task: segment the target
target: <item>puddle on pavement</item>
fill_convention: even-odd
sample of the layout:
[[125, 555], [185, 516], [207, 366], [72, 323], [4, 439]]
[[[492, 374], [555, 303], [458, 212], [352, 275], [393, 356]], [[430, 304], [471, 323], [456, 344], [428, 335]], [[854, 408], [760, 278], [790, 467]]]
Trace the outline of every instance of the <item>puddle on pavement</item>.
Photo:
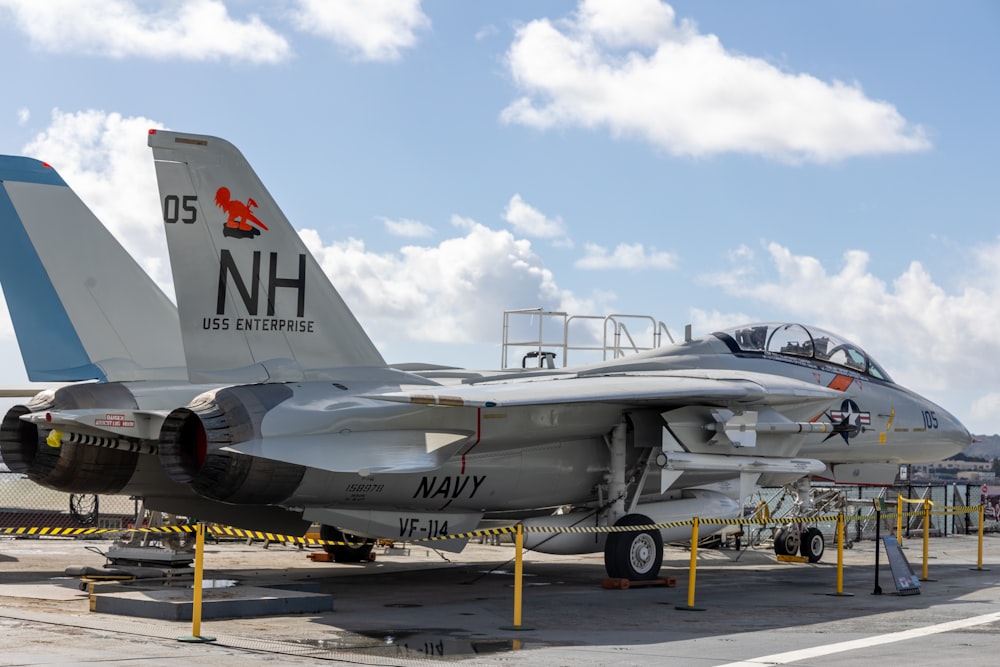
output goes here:
[[[231, 588], [237, 586], [239, 580], [231, 579], [203, 579], [202, 584], [202, 589], [214, 589]], [[189, 587], [193, 588], [193, 584]]]
[[[456, 629], [396, 629], [374, 632], [349, 633], [333, 638], [313, 640], [297, 640], [298, 643], [328, 650], [344, 650], [368, 654], [404, 658], [432, 658], [451, 659], [508, 652], [528, 648], [527, 643], [520, 639], [503, 639]], [[531, 641], [531, 649], [547, 645], [541, 642]]]

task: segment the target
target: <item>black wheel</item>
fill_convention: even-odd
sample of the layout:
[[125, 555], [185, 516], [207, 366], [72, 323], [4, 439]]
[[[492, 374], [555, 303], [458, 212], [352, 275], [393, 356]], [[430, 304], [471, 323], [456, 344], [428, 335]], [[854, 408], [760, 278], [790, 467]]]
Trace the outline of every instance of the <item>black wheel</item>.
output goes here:
[[825, 543], [824, 536], [818, 528], [811, 527], [802, 532], [801, 536], [800, 555], [807, 558], [809, 563], [815, 563], [820, 561], [825, 549]]
[[324, 545], [324, 550], [333, 556], [336, 562], [368, 562], [375, 543], [373, 539], [359, 537], [342, 531], [334, 527], [323, 525], [320, 533], [321, 539], [327, 541], [343, 542], [346, 544], [336, 545]]
[[[659, 530], [645, 530], [645, 531], [609, 533], [605, 547], [605, 561], [606, 571], [609, 577], [626, 579], [632, 581], [650, 580], [656, 578], [662, 565], [663, 553], [663, 542]], [[649, 517], [638, 514], [629, 514], [618, 520], [614, 525], [621, 526], [649, 525], [654, 523]]]
[[796, 555], [800, 549], [801, 537], [797, 528], [791, 527], [784, 527], [777, 531], [774, 538], [774, 550], [776, 555]]

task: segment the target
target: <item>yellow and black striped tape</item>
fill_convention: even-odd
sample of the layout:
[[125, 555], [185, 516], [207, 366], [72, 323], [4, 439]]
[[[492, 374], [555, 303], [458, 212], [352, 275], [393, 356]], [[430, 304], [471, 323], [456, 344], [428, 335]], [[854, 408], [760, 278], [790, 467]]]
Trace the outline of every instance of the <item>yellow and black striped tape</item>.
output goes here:
[[[54, 527], [0, 527], [0, 535], [27, 536], [51, 536], [78, 537], [129, 532], [181, 534], [196, 532], [196, 524], [120, 529], [110, 528]], [[208, 525], [205, 533], [218, 537], [236, 537], [307, 546], [355, 546], [355, 543], [289, 535], [217, 525]], [[693, 526], [694, 519], [689, 520], [641, 525], [615, 526], [523, 526], [522, 531], [530, 533], [571, 533], [575, 534], [632, 532]], [[743, 518], [698, 518], [699, 524], [720, 525], [760, 525], [837, 522], [841, 515], [775, 518], [766, 512], [761, 512], [760, 516]], [[457, 539], [469, 539], [484, 536], [494, 536], [516, 533], [516, 526], [505, 526], [439, 536], [406, 540], [411, 543], [430, 542]], [[935, 516], [944, 516], [979, 512], [980, 506], [952, 507], [928, 513]], [[880, 514], [883, 519], [924, 516], [924, 510], [898, 513], [888, 512]], [[873, 519], [873, 514], [842, 516], [845, 522]]]

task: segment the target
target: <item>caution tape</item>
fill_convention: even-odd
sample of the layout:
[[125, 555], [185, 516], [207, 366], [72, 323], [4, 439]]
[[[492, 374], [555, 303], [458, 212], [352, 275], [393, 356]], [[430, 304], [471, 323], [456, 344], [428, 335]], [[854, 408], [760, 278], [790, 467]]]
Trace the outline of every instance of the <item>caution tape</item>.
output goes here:
[[897, 500], [904, 503], [911, 504], [920, 504], [939, 505], [928, 499], [912, 499], [899, 497]]
[[[42, 527], [8, 527], [0, 528], [0, 535], [8, 535], [25, 537], [44, 536], [79, 537], [124, 533], [175, 534], [194, 534], [197, 529], [197, 525], [180, 525], [153, 527], [125, 528]], [[325, 540], [301, 536], [292, 536], [260, 531], [240, 529], [226, 526], [206, 526], [206, 532], [214, 536], [236, 537], [313, 546], [357, 546], [357, 544], [343, 541]]]
[[[170, 526], [125, 528], [44, 527], [0, 527], [0, 535], [78, 537], [129, 532], [178, 534], [193, 533], [198, 529], [194, 523]], [[810, 516], [806, 517], [772, 517], [769, 510], [759, 508], [755, 516], [727, 518], [698, 518], [699, 524], [716, 525], [768, 525], [809, 524], [835, 522], [841, 519], [846, 522], [874, 519], [874, 514]], [[358, 542], [338, 540], [326, 540], [304, 536], [295, 536], [212, 524], [205, 527], [206, 533], [215, 537], [235, 537], [306, 546], [358, 546]], [[522, 525], [522, 532], [553, 534], [563, 533], [576, 534], [592, 534], [638, 532], [689, 527], [695, 522], [693, 518], [689, 520], [636, 525], [602, 526], [548, 526]], [[517, 526], [513, 525], [430, 537], [406, 540], [411, 543], [418, 543], [501, 535], [517, 533]], [[881, 512], [881, 519], [893, 519], [900, 517], [945, 516], [980, 512], [981, 506], [953, 506], [938, 511]]]
[[27, 536], [71, 536], [76, 537], [109, 533], [122, 531], [115, 529], [89, 528], [44, 527], [6, 527], [0, 529], [0, 534], [6, 535]]

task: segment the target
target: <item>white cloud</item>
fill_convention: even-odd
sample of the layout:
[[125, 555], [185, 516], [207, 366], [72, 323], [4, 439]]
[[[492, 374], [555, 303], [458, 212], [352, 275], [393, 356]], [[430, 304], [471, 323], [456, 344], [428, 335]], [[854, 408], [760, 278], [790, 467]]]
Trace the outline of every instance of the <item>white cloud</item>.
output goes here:
[[162, 128], [162, 123], [143, 117], [124, 117], [120, 114], [94, 110], [66, 113], [57, 109], [52, 112], [52, 124], [23, 148], [23, 154], [49, 162], [68, 184], [167, 294], [173, 294], [152, 157], [145, 140], [150, 128]]
[[499, 30], [494, 24], [488, 24], [479, 29], [474, 36], [477, 41], [481, 41], [498, 34]]
[[453, 214], [450, 219], [450, 223], [455, 227], [461, 230], [471, 230], [475, 228], [480, 224], [473, 219], [461, 215]]
[[557, 22], [541, 18], [520, 27], [506, 57], [513, 81], [525, 94], [502, 111], [501, 120], [547, 130], [556, 127], [606, 128], [615, 136], [637, 137], [675, 155], [704, 156], [727, 152], [756, 154], [787, 161], [834, 161], [860, 155], [917, 151], [931, 147], [922, 127], [909, 124], [890, 103], [867, 98], [858, 83], [825, 82], [807, 74], [785, 72], [764, 60], [727, 51], [715, 35], [699, 33], [691, 21], [676, 22], [673, 8], [657, 0], [582, 0], [573, 16]]
[[649, 48], [656, 48], [664, 39], [675, 38], [683, 38], [686, 33], [693, 32], [693, 24], [685, 23], [679, 27], [675, 25], [675, 13], [672, 7], [657, 0], [632, 0], [609, 2], [585, 0], [578, 5], [577, 21], [581, 29], [613, 48], [622, 48], [634, 45]]
[[576, 268], [588, 270], [633, 270], [656, 269], [674, 269], [677, 264], [677, 258], [673, 253], [658, 251], [654, 248], [647, 249], [640, 243], [628, 244], [624, 243], [617, 245], [613, 251], [609, 252], [605, 247], [587, 242], [584, 247], [585, 255], [573, 263]]
[[440, 342], [495, 342], [501, 329], [501, 311], [515, 307], [540, 307], [555, 310], [593, 305], [558, 287], [552, 274], [532, 250], [529, 241], [517, 238], [508, 231], [497, 231], [469, 219], [455, 216], [453, 223], [465, 232], [462, 236], [448, 239], [436, 246], [405, 246], [397, 253], [374, 253], [367, 250], [363, 241], [354, 239], [325, 244], [315, 230], [302, 230], [301, 236], [347, 302], [374, 335], [385, 338]]
[[693, 335], [698, 336], [717, 331], [725, 330], [738, 325], [760, 321], [757, 317], [740, 312], [734, 313], [723, 312], [716, 309], [706, 310], [699, 308], [690, 308], [689, 313], [689, 322], [692, 327]]
[[22, 107], [17, 112], [18, 125], [22, 126], [26, 124], [30, 119], [30, 110]]
[[547, 217], [537, 209], [525, 202], [519, 194], [515, 194], [508, 203], [503, 214], [503, 218], [514, 227], [515, 231], [525, 236], [552, 239], [557, 246], [572, 247], [572, 242], [567, 236], [565, 225], [560, 216], [553, 219]]
[[292, 14], [294, 24], [300, 29], [332, 40], [344, 48], [358, 60], [366, 61], [387, 62], [399, 60], [403, 50], [415, 46], [417, 42], [417, 31], [430, 28], [430, 19], [421, 11], [420, 0], [298, 0], [298, 7]]
[[[970, 410], [971, 419], [981, 423], [996, 424], [996, 416], [1000, 411], [1000, 393], [992, 392], [983, 395], [972, 403]], [[976, 429], [978, 433], [997, 433], [995, 428], [991, 430]]]
[[407, 237], [414, 238], [433, 236], [434, 228], [421, 222], [408, 219], [392, 220], [383, 218], [383, 223], [388, 233], [394, 236]]
[[46, 51], [61, 53], [80, 53], [114, 58], [143, 57], [158, 59], [174, 58], [195, 61], [224, 59], [255, 63], [273, 63], [285, 60], [292, 54], [287, 40], [254, 14], [241, 21], [231, 17], [225, 4], [219, 0], [184, 0], [160, 5], [157, 11], [143, 11], [151, 4], [125, 0], [0, 0], [0, 10], [5, 9], [12, 15], [15, 23], [30, 39], [34, 47]]

